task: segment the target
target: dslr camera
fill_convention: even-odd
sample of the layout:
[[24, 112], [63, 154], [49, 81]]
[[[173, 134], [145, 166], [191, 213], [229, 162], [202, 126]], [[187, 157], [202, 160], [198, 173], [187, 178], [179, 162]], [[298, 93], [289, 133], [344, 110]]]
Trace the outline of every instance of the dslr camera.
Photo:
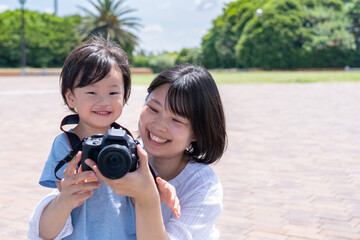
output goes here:
[[89, 158], [96, 162], [101, 173], [106, 177], [110, 179], [117, 179], [123, 177], [127, 173], [136, 170], [138, 162], [137, 149], [136, 150], [137, 142], [128, 132], [121, 128], [118, 129], [110, 128], [105, 135], [101, 134], [96, 134], [84, 140], [82, 147], [82, 160], [81, 158], [82, 171], [93, 170], [84, 161]]

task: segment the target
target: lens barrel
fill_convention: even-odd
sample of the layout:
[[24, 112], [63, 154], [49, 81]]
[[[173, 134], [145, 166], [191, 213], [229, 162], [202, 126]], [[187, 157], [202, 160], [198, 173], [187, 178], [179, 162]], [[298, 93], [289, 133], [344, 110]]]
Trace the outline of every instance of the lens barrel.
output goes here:
[[132, 161], [129, 149], [124, 146], [117, 144], [112, 144], [103, 148], [99, 153], [97, 162], [100, 172], [106, 177], [110, 179], [117, 179], [122, 177], [130, 171], [131, 163]]

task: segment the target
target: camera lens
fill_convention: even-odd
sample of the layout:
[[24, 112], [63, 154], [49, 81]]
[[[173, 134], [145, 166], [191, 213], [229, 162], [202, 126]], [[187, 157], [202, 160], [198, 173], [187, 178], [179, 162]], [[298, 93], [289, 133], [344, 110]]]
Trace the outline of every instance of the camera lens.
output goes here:
[[131, 157], [127, 148], [121, 145], [115, 144], [104, 147], [99, 154], [97, 163], [102, 174], [106, 177], [112, 179], [117, 179], [123, 177], [130, 170], [131, 162]]

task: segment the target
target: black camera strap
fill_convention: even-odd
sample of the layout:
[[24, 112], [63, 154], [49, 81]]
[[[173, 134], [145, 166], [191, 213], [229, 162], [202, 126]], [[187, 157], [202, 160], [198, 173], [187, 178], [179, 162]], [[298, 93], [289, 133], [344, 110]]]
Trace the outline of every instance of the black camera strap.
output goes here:
[[[81, 140], [76, 134], [72, 132], [66, 131], [62, 127], [66, 125], [77, 124], [79, 123], [79, 115], [77, 114], [67, 115], [61, 122], [60, 128], [65, 134], [68, 140], [71, 149], [70, 153], [66, 155], [64, 159], [61, 160], [57, 165], [54, 170], [55, 177], [59, 180], [63, 180], [59, 178], [56, 173], [62, 166], [70, 161], [75, 157], [78, 152], [82, 150], [82, 144], [84, 140], [85, 139]], [[134, 140], [134, 138], [130, 131], [115, 122], [111, 124], [111, 127], [118, 129], [120, 128], [124, 129]], [[157, 176], [155, 171], [151, 165], [149, 163], [149, 167], [155, 181]], [[135, 140], [138, 145], [140, 143], [136, 140]], [[78, 166], [80, 166], [81, 162], [80, 163], [79, 161]]]

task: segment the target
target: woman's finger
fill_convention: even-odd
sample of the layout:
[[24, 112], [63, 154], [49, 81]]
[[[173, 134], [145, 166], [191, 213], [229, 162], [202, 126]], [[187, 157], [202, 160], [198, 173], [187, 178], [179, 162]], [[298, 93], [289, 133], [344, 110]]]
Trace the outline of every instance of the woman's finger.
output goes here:
[[137, 152], [139, 159], [139, 168], [141, 169], [145, 169], [143, 168], [147, 169], [149, 168], [148, 163], [148, 157], [146, 151], [139, 145], [137, 145]]

